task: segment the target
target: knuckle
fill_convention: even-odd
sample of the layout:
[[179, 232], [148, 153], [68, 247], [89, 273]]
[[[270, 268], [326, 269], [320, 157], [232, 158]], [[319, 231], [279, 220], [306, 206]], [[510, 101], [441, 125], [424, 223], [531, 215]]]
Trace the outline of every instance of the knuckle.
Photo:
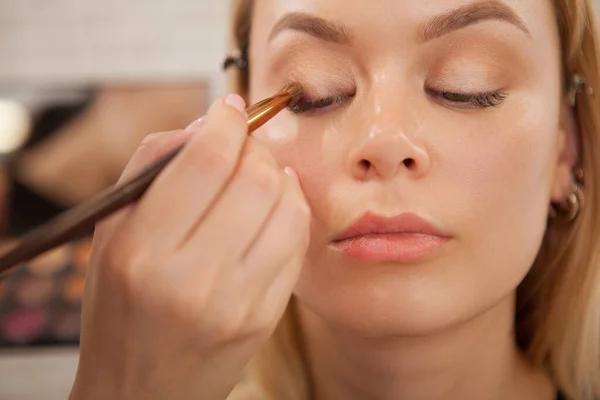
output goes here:
[[259, 160], [264, 162], [273, 166], [277, 166], [276, 159], [273, 154], [266, 145], [254, 137], [249, 136], [246, 142], [246, 145], [244, 149], [244, 158], [249, 161], [254, 160]]
[[274, 197], [278, 196], [282, 189], [283, 176], [280, 171], [279, 171], [264, 161], [259, 161], [252, 164], [247, 165], [243, 174], [243, 179], [252, 187], [269, 197]]
[[224, 132], [231, 136], [232, 135], [246, 136], [248, 128], [247, 125], [247, 118], [244, 113], [239, 112], [228, 106], [221, 104], [221, 105], [210, 110], [203, 125], [200, 129], [199, 133], [202, 135], [220, 135]]
[[275, 313], [271, 310], [275, 307], [260, 307], [253, 311], [245, 321], [244, 333], [244, 337], [249, 338], [265, 339], [268, 338], [273, 330], [277, 320]]
[[151, 148], [168, 146], [173, 141], [179, 141], [183, 136], [185, 130], [172, 130], [174, 131], [159, 132], [151, 133], [145, 136], [140, 143], [139, 148]]
[[271, 151], [267, 147], [267, 146], [259, 141], [253, 137], [249, 137], [247, 142], [246, 151], [248, 157], [253, 157], [256, 159], [260, 159], [264, 162], [269, 164], [275, 167], [278, 165], [276, 159]]
[[125, 293], [132, 290], [132, 286], [135, 281], [129, 261], [131, 252], [127, 245], [119, 244], [119, 241], [110, 241], [102, 251], [102, 257], [101, 264], [98, 269], [103, 277], [119, 287], [125, 289]]
[[218, 175], [229, 175], [235, 168], [237, 161], [236, 157], [229, 152], [225, 151], [225, 152], [214, 150], [210, 150], [205, 152], [204, 159], [204, 167], [210, 171]]
[[153, 265], [157, 264], [157, 259], [155, 254], [149, 248], [138, 248], [134, 251], [131, 254], [128, 258], [126, 265], [128, 270], [130, 271], [129, 275], [136, 275], [141, 276], [143, 272], [151, 270]]
[[287, 217], [286, 228], [293, 238], [289, 244], [302, 249], [306, 249], [308, 247], [310, 239], [310, 229], [311, 213], [309, 208], [305, 201], [295, 199], [287, 200], [287, 204], [283, 206]]
[[304, 199], [300, 199], [290, 196], [285, 206], [289, 216], [292, 225], [298, 229], [306, 230], [309, 226], [311, 217], [311, 213], [310, 208]]
[[106, 244], [102, 250], [102, 265], [103, 270], [111, 271], [116, 270], [121, 270], [120, 266], [124, 265], [128, 257], [129, 250], [125, 246], [117, 244], [120, 241], [116, 240], [111, 240]]
[[240, 342], [265, 338], [270, 334], [277, 320], [264, 310], [256, 308], [256, 304], [250, 302], [244, 306], [237, 307], [229, 311], [225, 314], [220, 314], [219, 318], [211, 318], [202, 322], [202, 330], [209, 329], [210, 336], [224, 344], [228, 344], [234, 342]]
[[161, 134], [163, 133], [152, 133], [145, 136], [140, 143], [140, 147], [144, 147], [154, 142], [163, 135]]
[[233, 171], [237, 162], [237, 158], [230, 144], [226, 140], [220, 139], [199, 143], [193, 143], [188, 150], [190, 160], [203, 172], [209, 172], [213, 174], [227, 176]]
[[140, 294], [146, 289], [143, 280], [152, 275], [153, 266], [160, 262], [156, 252], [150, 250], [148, 246], [143, 245], [140, 241], [125, 232], [122, 234], [116, 234], [104, 247], [100, 249], [101, 261], [100, 270], [104, 278], [116, 285], [126, 294], [134, 295]]
[[185, 136], [183, 130], [179, 130], [175, 131], [163, 132], [149, 134], [142, 140], [133, 157], [138, 160], [145, 160], [152, 161], [160, 157], [176, 147], [178, 145], [182, 144]]
[[212, 337], [219, 341], [225, 342], [225, 343], [239, 340], [247, 336], [246, 330], [245, 319], [241, 317], [241, 313], [237, 312], [230, 312], [226, 315], [222, 315], [219, 319], [211, 319], [211, 321], [203, 321], [201, 329], [205, 332], [208, 327], [208, 331]]
[[269, 302], [263, 302], [263, 304], [259, 311], [255, 314], [254, 318], [258, 329], [257, 333], [265, 332], [269, 333], [274, 328], [281, 317], [282, 311], [282, 307], [280, 303], [276, 301]]
[[223, 103], [216, 111], [229, 125], [235, 129], [240, 128], [247, 130], [247, 116], [245, 112], [241, 112]]

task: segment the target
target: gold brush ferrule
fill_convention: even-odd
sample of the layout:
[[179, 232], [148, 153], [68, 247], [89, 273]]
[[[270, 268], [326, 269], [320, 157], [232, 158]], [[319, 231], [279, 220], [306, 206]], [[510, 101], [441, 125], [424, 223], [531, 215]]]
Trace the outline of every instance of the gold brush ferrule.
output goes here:
[[300, 84], [293, 82], [284, 87], [282, 90], [273, 96], [259, 102], [251, 106], [246, 110], [248, 117], [248, 133], [251, 133], [267, 122], [285, 108], [298, 101], [302, 93], [302, 88]]

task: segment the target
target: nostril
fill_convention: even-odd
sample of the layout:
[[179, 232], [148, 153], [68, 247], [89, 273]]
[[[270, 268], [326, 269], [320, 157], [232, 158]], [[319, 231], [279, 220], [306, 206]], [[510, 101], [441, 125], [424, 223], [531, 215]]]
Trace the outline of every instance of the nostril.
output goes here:
[[412, 169], [415, 164], [415, 163], [414, 159], [410, 158], [408, 158], [404, 160], [403, 163], [407, 169]]
[[362, 159], [359, 164], [362, 169], [364, 170], [368, 170], [371, 166], [371, 162], [369, 162], [368, 160]]

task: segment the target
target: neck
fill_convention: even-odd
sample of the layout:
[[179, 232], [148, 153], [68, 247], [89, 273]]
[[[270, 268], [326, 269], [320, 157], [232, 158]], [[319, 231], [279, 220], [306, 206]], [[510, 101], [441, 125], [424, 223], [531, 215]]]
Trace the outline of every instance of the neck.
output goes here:
[[509, 298], [483, 314], [460, 325], [432, 335], [417, 337], [397, 337], [381, 339], [366, 338], [355, 333], [331, 326], [300, 304], [298, 306], [316, 398], [320, 400], [348, 399], [398, 400], [402, 399], [421, 400], [479, 400], [483, 399], [544, 400], [554, 399], [554, 390], [548, 378], [542, 373], [529, 366], [516, 347], [513, 331], [514, 299]]
[[113, 183], [112, 172], [107, 169], [106, 162], [99, 147], [101, 141], [97, 139], [100, 132], [93, 131], [95, 124], [90, 122], [87, 117], [74, 122], [60, 131], [53, 134], [51, 138], [23, 154], [17, 164], [17, 179], [38, 193], [55, 202], [64, 206], [71, 206], [88, 198]]

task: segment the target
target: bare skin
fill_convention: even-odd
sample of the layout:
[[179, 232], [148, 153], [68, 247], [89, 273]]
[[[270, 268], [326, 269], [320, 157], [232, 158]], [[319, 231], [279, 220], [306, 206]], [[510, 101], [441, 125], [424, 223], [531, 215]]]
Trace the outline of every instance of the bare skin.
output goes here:
[[[558, 35], [550, 0], [519, 0], [491, 2], [432, 0], [374, 1], [259, 0], [254, 16], [251, 43], [251, 102], [268, 96], [293, 79], [305, 85], [305, 100], [329, 105], [300, 114], [285, 111], [258, 131], [242, 152], [243, 119], [221, 104], [214, 105], [204, 125], [195, 128], [186, 153], [167, 171], [143, 202], [102, 226], [97, 238], [85, 312], [81, 363], [73, 398], [139, 398], [224, 399], [245, 365], [268, 337], [292, 292], [296, 295], [317, 400], [354, 399], [393, 400], [552, 400], [556, 394], [549, 376], [526, 363], [513, 338], [515, 290], [535, 260], [546, 226], [548, 203], [562, 199], [572, 183], [574, 132], [568, 130], [569, 110], [561, 90]], [[371, 262], [351, 257], [335, 248], [335, 239], [366, 211], [388, 216], [412, 212], [444, 232], [448, 240], [438, 249], [415, 259]], [[250, 177], [243, 172], [257, 161], [280, 173], [283, 166], [294, 167], [302, 186], [280, 185], [275, 198], [290, 198], [288, 207], [271, 198], [270, 205], [306, 228], [311, 208], [310, 242], [305, 250], [306, 236], [287, 235], [275, 216], [252, 222], [279, 233], [257, 234], [262, 239], [221, 245], [213, 238], [226, 237], [229, 229], [245, 227], [256, 212], [245, 193], [231, 202], [211, 185], [233, 188]], [[224, 263], [222, 255], [237, 246], [271, 248], [250, 265], [256, 281], [240, 279], [239, 266], [247, 264], [242, 257]], [[182, 138], [179, 133], [158, 135], [139, 151], [125, 175]], [[226, 163], [228, 173], [215, 178], [209, 166], [224, 147], [237, 155]], [[255, 289], [270, 287], [278, 294], [269, 299], [267, 312]], [[231, 148], [222, 143], [232, 130], [238, 134]], [[196, 198], [211, 192], [214, 208]], [[273, 281], [274, 269], [281, 271], [281, 280]], [[277, 247], [268, 241], [283, 240]]]
[[53, 134], [52, 137], [21, 155], [17, 165], [18, 177], [20, 181], [57, 203], [66, 206], [71, 206], [88, 198], [116, 182], [140, 141], [148, 132], [175, 129], [190, 122], [197, 117], [198, 111], [205, 108], [202, 85], [184, 84], [133, 86], [108, 86], [99, 90], [94, 104], [74, 121]]
[[224, 399], [237, 380], [242, 369], [256, 350], [269, 336], [280, 319], [298, 276], [308, 241], [310, 213], [294, 172], [285, 173], [265, 147], [253, 139], [248, 140], [244, 102], [239, 96], [233, 95], [215, 102], [202, 122], [193, 124], [186, 130], [150, 136], [137, 151], [121, 178], [125, 181], [161, 154], [187, 141], [187, 146], [157, 179], [142, 200], [101, 224], [95, 236], [83, 307], [80, 363], [71, 399], [195, 399]]

